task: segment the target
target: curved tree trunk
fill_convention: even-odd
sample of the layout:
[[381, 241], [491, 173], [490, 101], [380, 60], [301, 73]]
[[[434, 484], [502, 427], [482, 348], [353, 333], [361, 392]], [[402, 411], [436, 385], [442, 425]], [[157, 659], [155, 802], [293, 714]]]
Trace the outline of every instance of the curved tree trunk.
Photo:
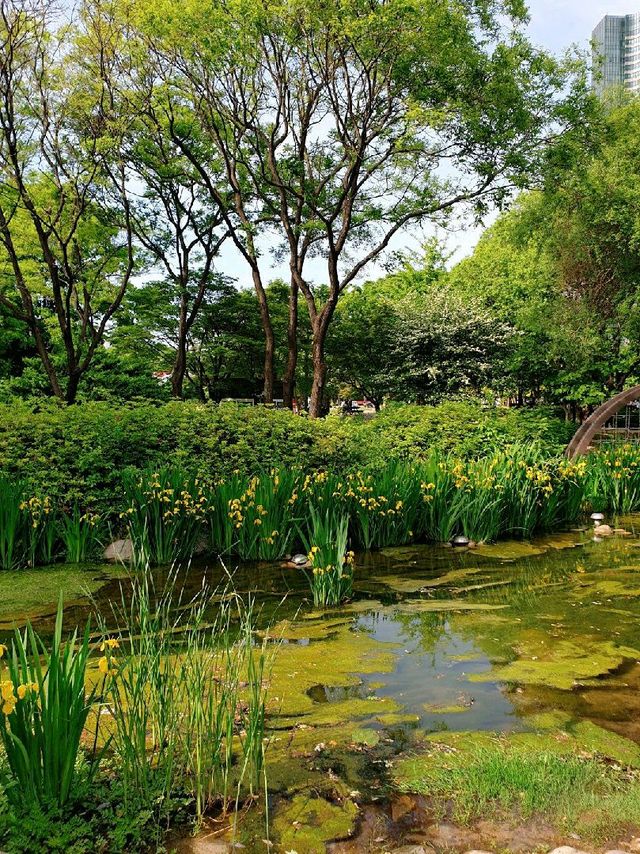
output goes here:
[[297, 336], [298, 328], [298, 286], [296, 282], [292, 280], [289, 298], [289, 309], [287, 333], [288, 351], [288, 355], [287, 362], [283, 378], [283, 402], [285, 407], [292, 409], [293, 405], [295, 390], [295, 380], [298, 356], [298, 340]]

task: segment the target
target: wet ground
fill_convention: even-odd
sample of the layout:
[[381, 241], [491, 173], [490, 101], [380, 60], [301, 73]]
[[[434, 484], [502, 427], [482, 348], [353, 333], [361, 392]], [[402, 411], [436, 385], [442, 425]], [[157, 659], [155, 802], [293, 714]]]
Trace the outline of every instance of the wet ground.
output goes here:
[[[438, 751], [460, 752], [468, 743], [555, 746], [581, 755], [588, 752], [624, 766], [640, 767], [640, 521], [630, 518], [617, 522], [627, 533], [598, 541], [589, 529], [542, 537], [531, 543], [501, 543], [472, 550], [411, 546], [358, 556], [354, 600], [336, 611], [315, 613], [305, 597], [306, 580], [302, 570], [286, 566], [243, 566], [233, 574], [237, 590], [254, 592], [260, 613], [260, 629], [271, 637], [275, 654], [269, 694], [270, 851], [311, 852], [391, 851], [413, 843], [431, 851], [465, 851], [473, 847], [499, 851], [543, 851], [562, 841], [597, 850], [558, 835], [558, 829], [537, 818], [518, 823], [487, 820], [484, 827], [463, 828], [435, 809], [427, 796], [411, 789], [415, 771], [413, 757]], [[0, 576], [0, 632], [29, 615], [44, 634], [50, 629], [60, 581], [41, 569], [14, 579]], [[65, 582], [70, 621], [81, 621], [92, 608], [82, 594], [84, 579], [103, 614], [126, 580], [111, 577], [111, 570], [92, 566]], [[258, 806], [244, 816], [235, 839], [250, 851], [266, 850], [262, 810]], [[204, 573], [213, 585], [223, 577], [222, 568], [193, 565], [185, 576], [188, 585], [199, 589]], [[200, 842], [231, 838], [222, 827], [208, 827]]]

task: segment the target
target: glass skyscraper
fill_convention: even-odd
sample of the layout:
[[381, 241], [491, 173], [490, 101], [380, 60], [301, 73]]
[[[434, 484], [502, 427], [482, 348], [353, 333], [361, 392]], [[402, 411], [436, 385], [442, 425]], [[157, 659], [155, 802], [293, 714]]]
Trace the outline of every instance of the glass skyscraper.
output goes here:
[[594, 77], [593, 84], [595, 91], [600, 95], [611, 86], [622, 86], [631, 92], [640, 92], [640, 12], [621, 16], [606, 15], [593, 30], [592, 38], [594, 57]]

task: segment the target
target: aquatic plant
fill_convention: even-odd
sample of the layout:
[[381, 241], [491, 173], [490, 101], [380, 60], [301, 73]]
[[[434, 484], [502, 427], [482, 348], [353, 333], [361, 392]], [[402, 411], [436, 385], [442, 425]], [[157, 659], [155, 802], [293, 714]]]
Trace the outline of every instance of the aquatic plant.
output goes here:
[[127, 500], [127, 510], [120, 515], [125, 522], [132, 545], [134, 563], [140, 566], [149, 564], [168, 565], [175, 560], [188, 559], [193, 555], [202, 535], [207, 500], [202, 487], [196, 479], [189, 479], [179, 468], [165, 468], [152, 472], [146, 472], [139, 476], [130, 474], [125, 477], [125, 492]]
[[621, 513], [627, 513], [640, 508], [640, 448], [636, 445], [627, 444], [619, 445], [603, 445], [597, 452], [590, 453], [587, 458], [587, 484], [586, 488], [588, 500], [598, 510], [608, 510]]
[[405, 544], [422, 533], [422, 518], [423, 498], [420, 486], [421, 480], [414, 467], [404, 463], [394, 462], [379, 471], [367, 473], [358, 472], [347, 476], [344, 489], [341, 481], [337, 486], [338, 491], [342, 488], [351, 521], [351, 530], [354, 543], [364, 549], [380, 548]]
[[300, 529], [300, 534], [307, 549], [310, 568], [308, 575], [315, 607], [325, 607], [338, 605], [351, 595], [353, 582], [354, 553], [347, 550], [348, 540], [349, 518], [345, 513], [338, 515], [329, 507], [318, 510], [314, 505], [310, 505], [307, 527]]
[[60, 514], [60, 536], [64, 548], [65, 560], [69, 563], [82, 563], [86, 561], [93, 555], [100, 543], [100, 516], [89, 511], [83, 513], [76, 503], [70, 514]]
[[63, 643], [63, 607], [61, 598], [58, 607], [53, 638], [47, 647], [29, 624], [23, 632], [16, 631], [10, 647], [0, 646], [0, 693], [1, 697], [0, 734], [7, 758], [8, 774], [2, 782], [9, 802], [18, 809], [55, 804], [62, 807], [73, 795], [80, 742], [94, 698], [94, 690], [86, 692], [85, 677], [90, 650], [88, 622], [81, 637], [76, 631]]
[[29, 495], [26, 486], [19, 482], [13, 482], [4, 477], [0, 477], [0, 568], [7, 569], [49, 564], [55, 560], [58, 535], [56, 520], [56, 510], [49, 496]]
[[26, 520], [23, 512], [20, 508], [24, 489], [22, 485], [0, 476], [0, 569], [13, 569], [23, 565], [25, 548], [24, 543], [24, 537]]
[[285, 554], [295, 531], [299, 473], [294, 470], [273, 470], [248, 479], [235, 476], [228, 481], [218, 483], [213, 489], [207, 492], [207, 513], [211, 549], [220, 556], [232, 551], [244, 560], [278, 560]]
[[[178, 584], [178, 570], [171, 570], [162, 589], [157, 589], [148, 569], [132, 578], [132, 591], [113, 610], [120, 630], [114, 638], [103, 623], [105, 654], [101, 667], [108, 681], [103, 695], [113, 723], [109, 728], [127, 806], [141, 802], [156, 811], [177, 791], [184, 791], [194, 799], [198, 817], [214, 804], [227, 807], [234, 785], [237, 799], [246, 786], [251, 792], [258, 786], [263, 769], [266, 655], [264, 647], [253, 648], [253, 610], [230, 590], [218, 594], [216, 614], [211, 623], [205, 619], [211, 596], [206, 587], [186, 603]], [[118, 664], [114, 668], [109, 651], [110, 643], [118, 647]]]

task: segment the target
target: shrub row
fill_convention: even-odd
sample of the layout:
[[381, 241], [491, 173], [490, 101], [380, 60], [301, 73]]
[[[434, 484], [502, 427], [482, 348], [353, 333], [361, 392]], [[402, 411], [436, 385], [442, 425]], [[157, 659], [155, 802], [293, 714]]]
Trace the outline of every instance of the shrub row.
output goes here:
[[339, 473], [382, 466], [391, 459], [421, 461], [432, 451], [451, 452], [466, 460], [518, 442], [534, 442], [547, 455], [559, 454], [574, 429], [544, 409], [514, 410], [483, 408], [476, 403], [456, 402], [435, 407], [393, 406], [371, 419], [333, 417], [314, 422], [286, 411], [187, 402], [153, 403], [117, 407], [101, 402], [65, 407], [52, 404], [33, 406], [18, 402], [0, 406], [0, 473], [28, 484], [33, 493], [45, 493], [71, 507], [76, 503], [97, 513], [123, 509], [124, 481], [129, 473], [174, 465], [192, 476], [210, 480], [230, 477], [234, 472], [247, 476], [276, 467], [302, 466], [306, 471], [327, 470]]

